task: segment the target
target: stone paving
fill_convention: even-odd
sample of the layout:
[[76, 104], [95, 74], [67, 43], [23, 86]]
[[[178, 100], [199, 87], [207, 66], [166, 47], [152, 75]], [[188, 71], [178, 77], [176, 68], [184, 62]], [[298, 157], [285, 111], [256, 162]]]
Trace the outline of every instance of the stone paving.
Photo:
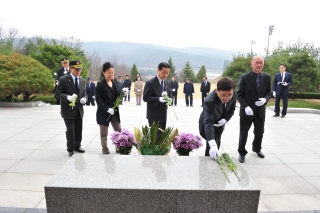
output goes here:
[[[306, 211], [315, 212], [320, 209], [320, 115], [309, 113], [290, 113], [283, 119], [278, 117], [274, 119], [272, 110], [267, 110], [264, 136], [262, 145], [266, 158], [260, 159], [251, 150], [251, 143], [253, 136], [253, 129], [250, 130], [247, 146], [248, 154], [246, 158], [246, 162], [242, 165], [251, 177], [261, 189], [259, 212], [292, 211]], [[9, 207], [14, 207], [17, 212], [33, 212], [45, 210], [46, 206], [44, 194], [44, 186], [69, 158], [66, 148], [65, 127], [63, 120], [60, 115], [60, 106], [48, 106], [46, 107], [20, 108], [0, 108], [0, 212], [11, 212]], [[174, 108], [179, 120], [176, 119], [171, 109], [169, 109], [167, 126], [173, 126], [178, 128], [180, 132], [198, 133], [198, 119], [202, 110], [200, 100], [194, 100], [194, 107], [186, 107], [182, 98]], [[95, 120], [96, 107], [90, 106], [85, 106], [82, 147], [87, 151], [83, 154], [101, 153], [99, 130]], [[132, 131], [134, 126], [139, 127], [147, 124], [145, 103], [137, 107], [132, 99], [130, 103], [125, 101], [120, 110], [122, 127]], [[238, 158], [237, 149], [239, 130], [239, 112], [237, 108], [235, 114], [227, 125], [222, 137], [222, 149], [234, 157]], [[204, 155], [204, 146], [198, 150], [193, 151], [190, 155]], [[113, 146], [109, 141], [110, 154], [116, 154]], [[138, 155], [137, 151], [133, 150], [132, 155]], [[173, 149], [169, 155], [176, 155]]]

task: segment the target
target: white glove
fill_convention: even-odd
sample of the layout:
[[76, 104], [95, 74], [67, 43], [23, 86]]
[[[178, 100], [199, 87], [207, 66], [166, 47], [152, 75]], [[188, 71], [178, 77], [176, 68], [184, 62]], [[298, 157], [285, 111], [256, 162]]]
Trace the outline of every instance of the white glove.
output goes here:
[[208, 143], [210, 147], [209, 153], [210, 157], [214, 159], [215, 161], [216, 159], [216, 155], [217, 157], [218, 151], [217, 145], [215, 141], [216, 140], [211, 140], [209, 141], [208, 142]]
[[219, 127], [225, 124], [226, 122], [227, 124], [227, 120], [223, 119], [222, 118], [219, 122], [218, 120], [218, 124], [214, 124], [214, 126]]
[[191, 94], [194, 95], [194, 93]]
[[288, 85], [287, 82], [283, 82], [282, 84], [283, 86], [287, 86]]
[[95, 98], [95, 96], [92, 96], [92, 98]]
[[259, 107], [260, 106], [264, 105], [266, 103], [266, 99], [264, 98], [259, 98], [259, 101], [257, 101], [256, 100], [255, 105]]
[[162, 103], [166, 103], [166, 101], [164, 97], [159, 97], [159, 101]]
[[68, 95], [67, 98], [69, 102], [72, 102], [73, 98], [73, 96]]
[[172, 89], [173, 93], [175, 90], [176, 89]]
[[138, 89], [137, 91], [139, 92], [142, 91]]
[[276, 96], [276, 92], [274, 90], [273, 95], [275, 98]]
[[208, 92], [207, 95], [209, 94]]
[[248, 105], [245, 109], [245, 113], [250, 116], [253, 116], [253, 111]]
[[202, 93], [201, 91], [200, 94]]
[[111, 108], [109, 108], [107, 112], [112, 115], [114, 115], [114, 110]]
[[87, 102], [86, 99], [87, 98], [81, 98], [80, 101], [81, 104], [85, 104]]

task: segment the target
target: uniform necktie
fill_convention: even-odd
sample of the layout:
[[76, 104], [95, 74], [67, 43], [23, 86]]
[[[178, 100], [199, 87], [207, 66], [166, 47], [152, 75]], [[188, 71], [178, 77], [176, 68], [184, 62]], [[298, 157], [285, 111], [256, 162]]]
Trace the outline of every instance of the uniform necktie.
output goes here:
[[76, 76], [75, 81], [75, 86], [78, 94], [79, 90], [78, 79]]
[[258, 90], [260, 87], [260, 77], [261, 76], [257, 75], [256, 79], [256, 83]]
[[164, 83], [162, 79], [161, 84], [162, 93], [164, 90]]

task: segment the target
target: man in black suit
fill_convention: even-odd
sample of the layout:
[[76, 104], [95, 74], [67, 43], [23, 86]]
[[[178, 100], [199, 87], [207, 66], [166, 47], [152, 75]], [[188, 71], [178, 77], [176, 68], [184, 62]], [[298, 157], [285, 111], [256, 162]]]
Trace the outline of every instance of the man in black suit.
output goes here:
[[286, 71], [286, 66], [285, 64], [281, 64], [279, 68], [280, 72], [276, 74], [274, 79], [272, 91], [273, 89], [273, 95], [276, 99], [275, 102], [275, 106], [274, 110], [275, 114], [273, 117], [278, 117], [280, 112], [280, 100], [282, 97], [283, 102], [283, 106], [281, 118], [284, 118], [287, 112], [288, 103], [288, 99], [290, 91], [288, 87], [292, 85], [292, 77], [291, 73], [287, 72]]
[[[60, 77], [58, 81], [58, 86], [56, 91], [56, 95], [61, 101], [61, 115], [64, 120], [67, 129], [66, 133], [67, 143], [67, 149], [70, 157], [74, 154], [74, 150], [75, 151], [82, 153], [86, 151], [81, 148], [82, 135], [83, 113], [83, 106], [87, 101], [87, 96], [85, 88], [85, 80], [80, 76], [82, 68], [80, 61], [76, 60], [74, 61], [70, 61], [70, 69], [71, 73], [67, 75]], [[73, 100], [75, 100], [75, 107], [70, 106]], [[75, 94], [78, 97], [74, 98]]]
[[248, 132], [253, 122], [254, 125], [254, 135], [253, 146], [252, 151], [257, 153], [260, 158], [264, 158], [265, 156], [261, 151], [261, 147], [264, 130], [265, 117], [266, 105], [270, 98], [271, 86], [270, 75], [262, 72], [264, 65], [264, 59], [260, 56], [254, 56], [250, 64], [253, 70], [245, 74], [241, 75], [238, 84], [238, 89], [237, 93], [238, 99], [240, 103], [240, 131], [239, 144], [238, 151], [240, 155], [238, 159], [242, 164], [245, 160], [245, 156], [247, 153], [245, 147], [248, 135]]
[[184, 89], [183, 89], [185, 96], [186, 105], [188, 108], [189, 104], [189, 97], [190, 99], [190, 106], [193, 107], [193, 98], [194, 90], [194, 86], [192, 82], [190, 82], [190, 78], [188, 78], [187, 77], [186, 82], [184, 85]]
[[171, 78], [170, 87], [171, 85], [170, 94], [171, 99], [172, 97], [172, 102], [175, 107], [177, 104], [177, 96], [179, 85], [179, 83], [175, 81], [175, 77], [174, 76]]
[[167, 92], [168, 95], [170, 91], [170, 82], [166, 78], [168, 77], [170, 70], [170, 65], [166, 62], [161, 62], [158, 66], [158, 75], [152, 78], [145, 83], [143, 97], [143, 101], [147, 102], [147, 116], [148, 122], [150, 127], [153, 122], [159, 123], [161, 129], [165, 130], [166, 126], [167, 114], [167, 107], [165, 98], [162, 95], [163, 92]]
[[203, 78], [203, 82], [201, 83], [200, 92], [202, 96], [202, 103], [201, 108], [203, 105], [204, 99], [206, 98], [210, 91], [211, 87], [210, 82], [207, 81], [207, 77], [206, 76]]
[[225, 124], [230, 120], [234, 113], [236, 104], [236, 100], [233, 96], [235, 85], [233, 81], [229, 78], [221, 78], [217, 83], [217, 89], [207, 95], [209, 96], [204, 100], [203, 110], [199, 119], [199, 130], [200, 134], [206, 141], [206, 145], [205, 156], [211, 156], [215, 161], [219, 149], [221, 144], [221, 136], [223, 132]]
[[[59, 68], [57, 72], [56, 74], [55, 72], [56, 78], [56, 83], [55, 90], [56, 90], [58, 83], [58, 79], [61, 77], [70, 73], [69, 62], [68, 58], [66, 57], [62, 58], [61, 61], [62, 67]], [[57, 101], [57, 105], [60, 105], [60, 99], [56, 97]]]
[[90, 102], [92, 106], [95, 106], [95, 85], [90, 79], [90, 77], [87, 77], [86, 91], [88, 98], [87, 102], [86, 103], [87, 106], [90, 106]]

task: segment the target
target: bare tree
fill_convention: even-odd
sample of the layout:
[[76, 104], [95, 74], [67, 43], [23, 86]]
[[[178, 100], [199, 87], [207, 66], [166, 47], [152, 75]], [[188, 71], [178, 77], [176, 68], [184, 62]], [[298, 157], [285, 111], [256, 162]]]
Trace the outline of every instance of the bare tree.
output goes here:
[[14, 51], [20, 53], [22, 53], [25, 45], [26, 43], [26, 38], [20, 34], [18, 30], [15, 28], [10, 28], [7, 30], [0, 28], [0, 45], [2, 49], [2, 51], [10, 51], [8, 52]]
[[86, 54], [87, 58], [88, 58], [89, 62], [91, 65], [89, 69], [88, 76], [90, 76], [91, 80], [95, 81], [99, 80], [102, 69], [102, 60], [98, 53], [94, 51], [92, 54]]
[[83, 44], [80, 39], [73, 37], [74, 36], [69, 37], [61, 36], [60, 40], [60, 44], [68, 46], [72, 48], [79, 49], [81, 49]]

